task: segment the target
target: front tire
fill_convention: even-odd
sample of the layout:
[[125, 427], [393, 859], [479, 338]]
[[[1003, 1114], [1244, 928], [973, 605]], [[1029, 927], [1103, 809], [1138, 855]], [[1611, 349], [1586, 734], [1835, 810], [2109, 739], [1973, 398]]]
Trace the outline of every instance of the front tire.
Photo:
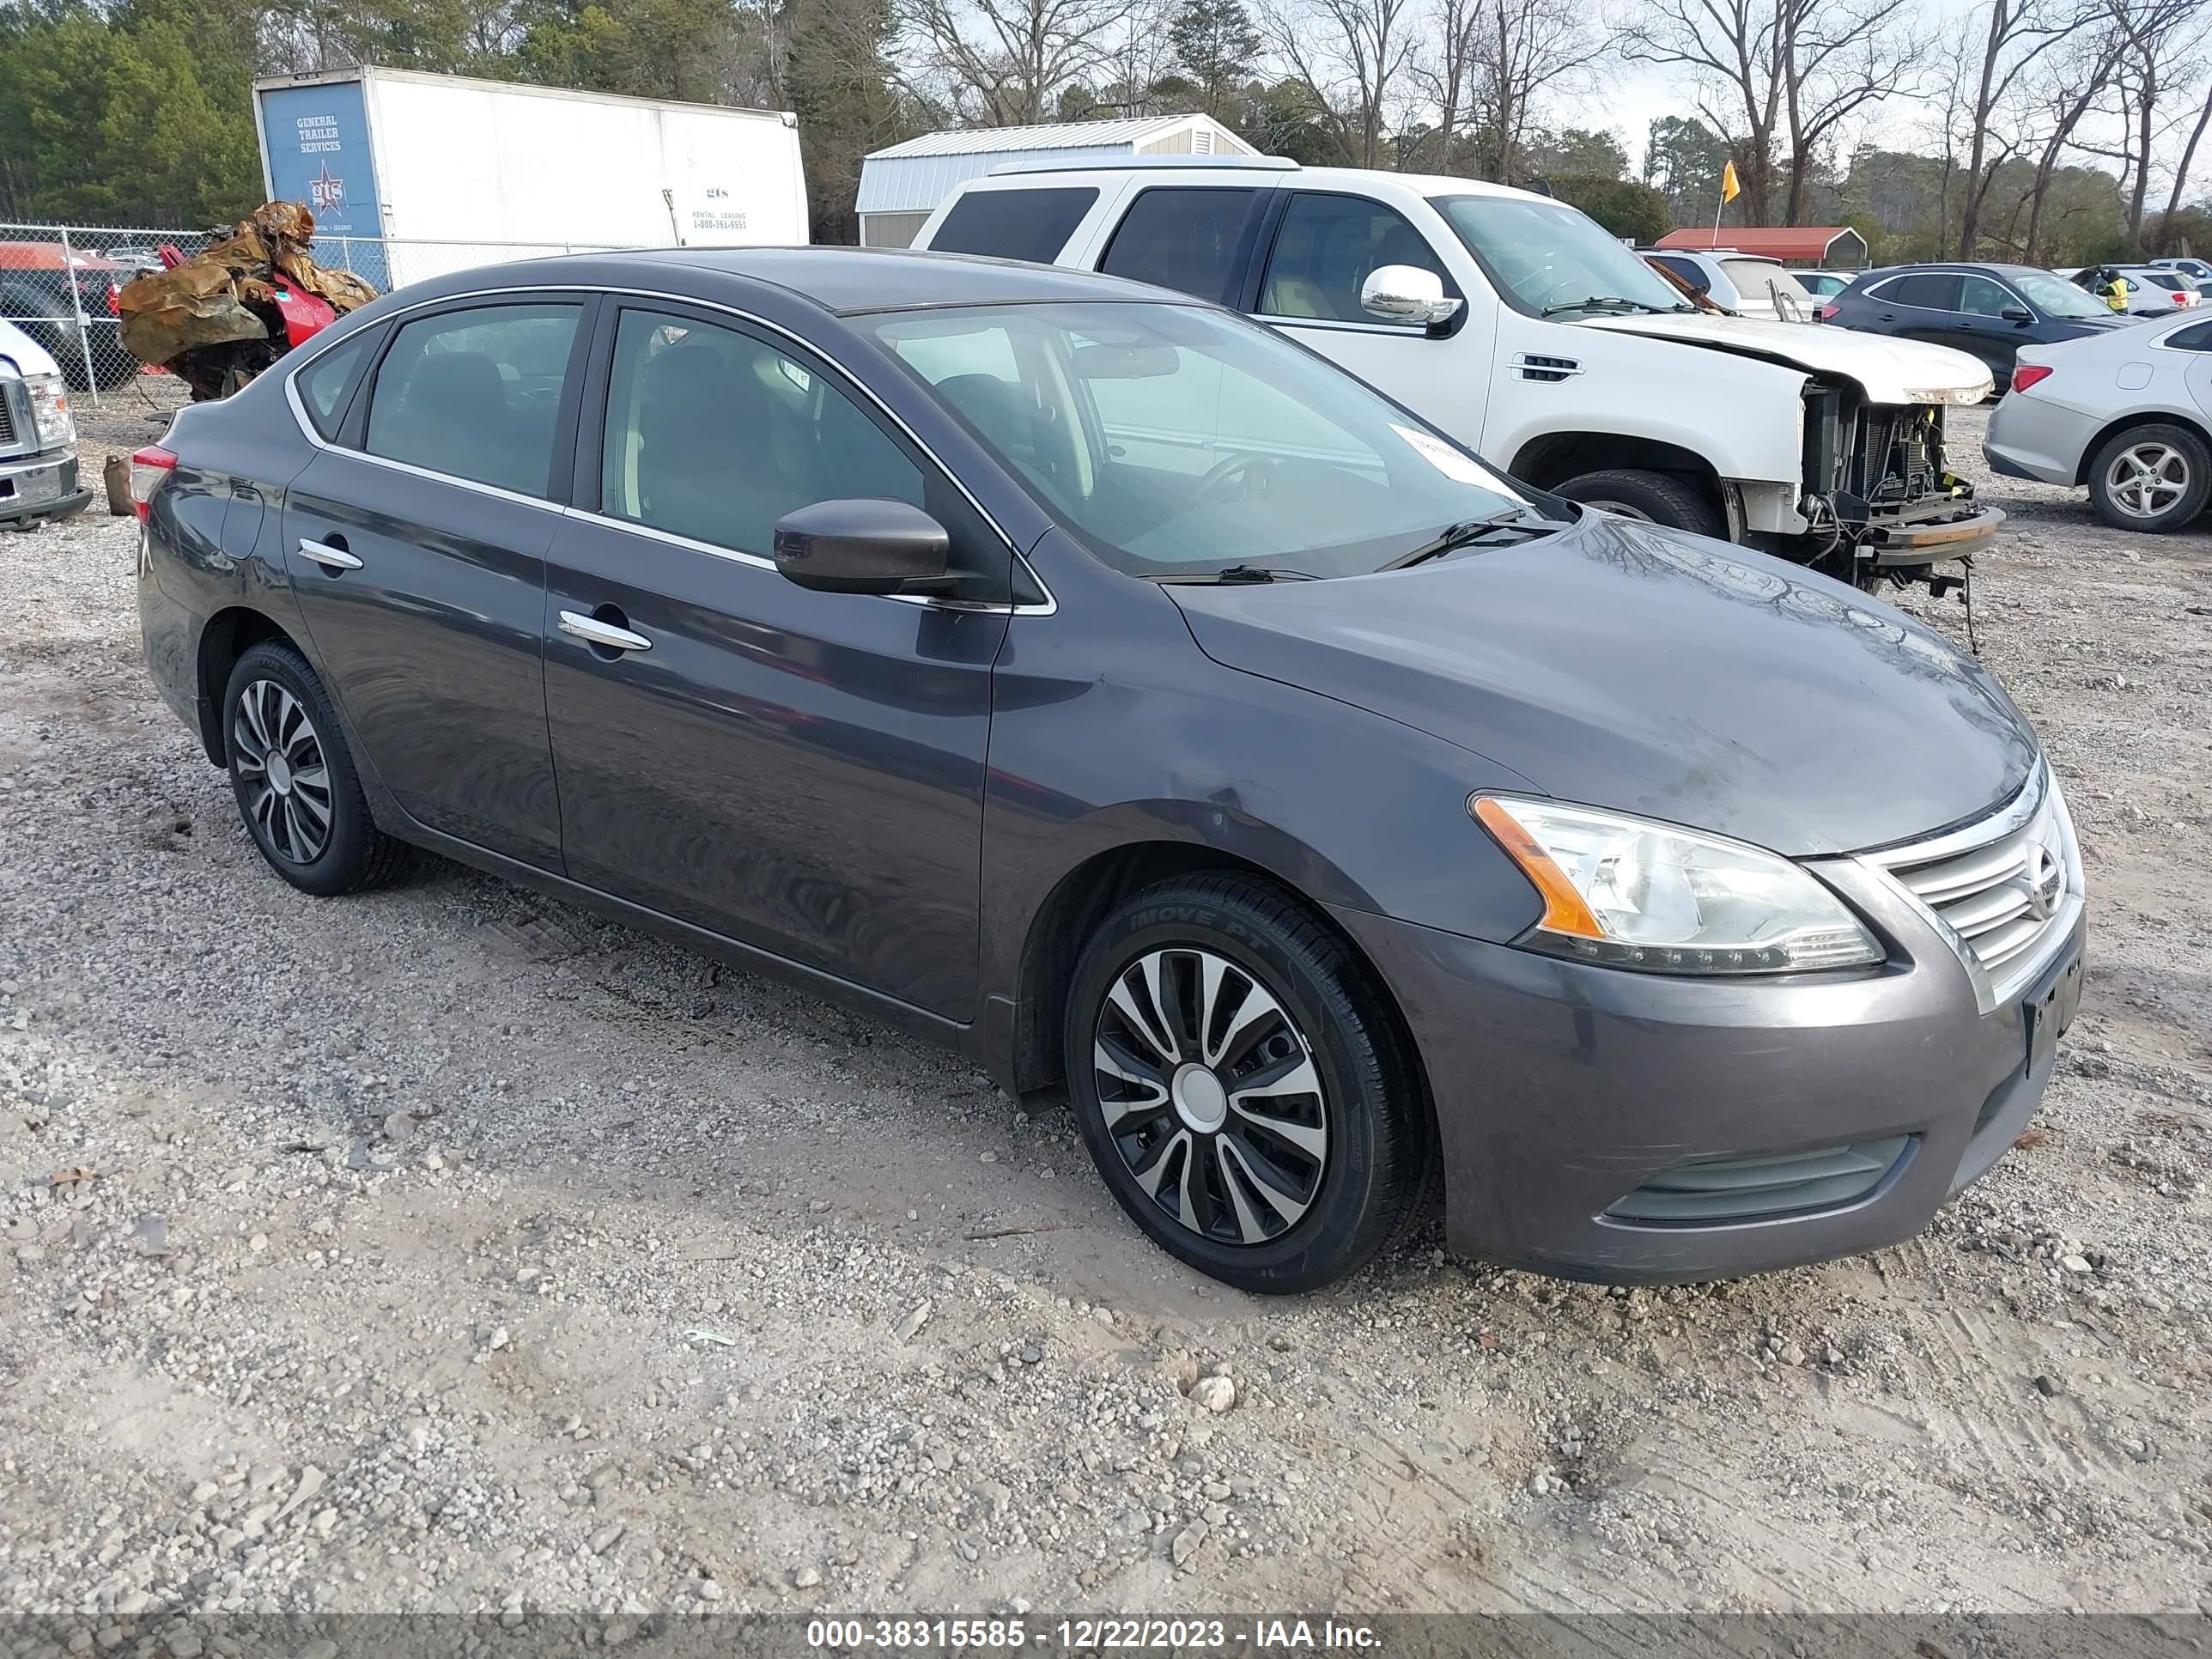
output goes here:
[[2118, 433], [2100, 447], [2087, 470], [2092, 507], [2105, 523], [2117, 528], [2154, 533], [2180, 529], [2194, 520], [2204, 507], [2212, 481], [2212, 454], [2197, 434], [2177, 425], [2148, 422]]
[[289, 643], [265, 640], [246, 651], [230, 674], [222, 703], [228, 769], [242, 820], [270, 867], [296, 888], [316, 896], [334, 896], [379, 884], [399, 872], [408, 860], [409, 848], [376, 829], [333, 709], [312, 668]]
[[1251, 877], [1216, 873], [1179, 878], [1144, 890], [1121, 902], [1093, 933], [1074, 971], [1063, 1037], [1070, 1093], [1093, 1162], [1126, 1212], [1157, 1243], [1190, 1266], [1243, 1290], [1271, 1294], [1309, 1292], [1348, 1276], [1374, 1255], [1417, 1210], [1430, 1155], [1425, 1109], [1415, 1069], [1372, 979], [1344, 944], [1285, 894]]
[[1554, 494], [1623, 516], [1722, 540], [1727, 539], [1725, 518], [1716, 503], [1695, 485], [1676, 474], [1635, 469], [1610, 469], [1571, 477], [1553, 487]]

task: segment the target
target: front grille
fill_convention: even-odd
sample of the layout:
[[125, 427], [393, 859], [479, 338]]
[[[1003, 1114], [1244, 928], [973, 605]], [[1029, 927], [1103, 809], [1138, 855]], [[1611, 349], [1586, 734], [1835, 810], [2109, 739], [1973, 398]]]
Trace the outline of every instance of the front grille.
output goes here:
[[2083, 883], [2078, 850], [2059, 791], [2044, 767], [2014, 799], [1984, 822], [1932, 840], [1875, 854], [1872, 859], [1954, 933], [2002, 994], [2041, 963], [2046, 955], [2070, 931], [2080, 908]]
[[1826, 1210], [1856, 1201], [1874, 1190], [1905, 1156], [1913, 1137], [1898, 1136], [1799, 1152], [1763, 1154], [1698, 1161], [1676, 1167], [1652, 1178], [1609, 1206], [1605, 1214], [1613, 1219], [1656, 1225], [1718, 1224]]
[[15, 407], [17, 380], [0, 379], [0, 452], [12, 451], [18, 447], [17, 428], [17, 416]]

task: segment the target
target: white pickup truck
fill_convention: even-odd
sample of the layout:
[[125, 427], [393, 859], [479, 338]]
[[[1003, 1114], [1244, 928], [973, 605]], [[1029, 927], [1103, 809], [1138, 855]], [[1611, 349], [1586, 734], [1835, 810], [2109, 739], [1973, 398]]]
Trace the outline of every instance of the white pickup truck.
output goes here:
[[74, 447], [76, 434], [63, 373], [52, 356], [10, 323], [0, 319], [0, 529], [25, 529], [80, 513], [91, 499], [90, 489], [80, 487]]
[[1919, 580], [1943, 591], [1960, 579], [1942, 566], [1990, 544], [2004, 514], [1979, 506], [1944, 459], [1944, 410], [1978, 403], [1992, 386], [1985, 365], [1951, 349], [1832, 329], [1701, 313], [1586, 215], [1553, 198], [1462, 179], [1301, 166], [1279, 158], [1157, 157], [1134, 161], [1015, 163], [962, 185], [924, 223], [915, 246], [1093, 269], [1188, 292], [1261, 319], [1358, 374], [1530, 484], [1615, 512], [1759, 547], [1867, 586]]

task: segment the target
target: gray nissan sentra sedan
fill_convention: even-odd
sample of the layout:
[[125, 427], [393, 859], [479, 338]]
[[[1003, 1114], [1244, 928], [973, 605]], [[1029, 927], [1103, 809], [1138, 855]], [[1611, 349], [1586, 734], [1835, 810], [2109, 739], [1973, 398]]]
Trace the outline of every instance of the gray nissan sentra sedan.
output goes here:
[[2068, 813], [2035, 736], [1989, 675], [1919, 623], [1843, 586], [1745, 550], [1588, 510], [1516, 484], [1402, 408], [1264, 327], [1161, 290], [1066, 271], [897, 252], [696, 250], [558, 259], [465, 272], [383, 298], [137, 458], [144, 650], [161, 691], [231, 779], [245, 825], [276, 873], [314, 895], [365, 888], [424, 847], [800, 982], [962, 1051], [1014, 1092], [1064, 1082], [1101, 1175], [1138, 1226], [1198, 1269], [1253, 1291], [1307, 1291], [1350, 1273], [1389, 1238], [1440, 1171], [1454, 1246], [1547, 1273], [1620, 1281], [1723, 1276], [1863, 1250], [1905, 1237], [2005, 1151], [2038, 1104], [2081, 981], [2083, 878]]

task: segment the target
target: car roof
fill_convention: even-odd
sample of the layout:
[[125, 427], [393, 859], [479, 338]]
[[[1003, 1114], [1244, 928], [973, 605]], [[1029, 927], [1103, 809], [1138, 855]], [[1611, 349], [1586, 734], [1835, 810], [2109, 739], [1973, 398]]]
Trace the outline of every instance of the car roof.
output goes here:
[[2042, 268], [2015, 263], [1982, 261], [1939, 261], [1907, 264], [1871, 269], [1859, 274], [1865, 277], [1877, 277], [1918, 272], [1991, 274], [2008, 276], [2041, 271]]
[[1571, 204], [1537, 192], [1459, 176], [1390, 172], [1377, 169], [1278, 163], [1278, 159], [1224, 156], [1212, 159], [1176, 155], [1162, 157], [1103, 157], [1023, 165], [962, 181], [956, 194], [984, 190], [1049, 188], [1086, 175], [1146, 176], [1168, 185], [1188, 185], [1194, 174], [1214, 174], [1221, 182], [1266, 188], [1335, 191], [1385, 197], [1481, 196]]
[[1151, 286], [1101, 275], [976, 256], [911, 250], [848, 247], [769, 247], [763, 248], [674, 248], [560, 256], [472, 269], [407, 287], [417, 299], [492, 288], [568, 285], [613, 288], [649, 271], [663, 291], [725, 298], [732, 282], [769, 284], [835, 315], [946, 306], [1076, 301], [1200, 304]]

